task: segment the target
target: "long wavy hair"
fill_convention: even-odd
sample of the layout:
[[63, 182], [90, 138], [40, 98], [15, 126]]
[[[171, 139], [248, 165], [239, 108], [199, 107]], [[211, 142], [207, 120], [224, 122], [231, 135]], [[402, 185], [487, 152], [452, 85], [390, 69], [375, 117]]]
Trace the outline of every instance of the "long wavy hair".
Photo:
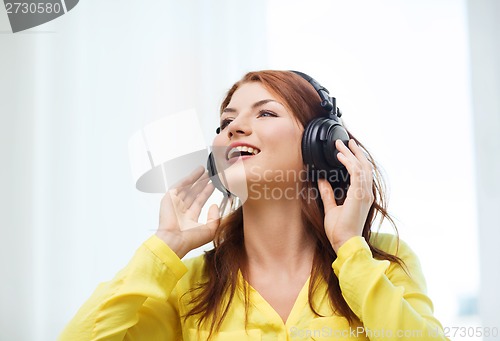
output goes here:
[[[244, 274], [246, 256], [244, 246], [243, 223], [243, 212], [241, 207], [222, 219], [214, 239], [214, 248], [204, 254], [205, 262], [203, 272], [207, 280], [190, 290], [192, 309], [185, 314], [184, 318], [199, 315], [198, 326], [210, 322], [209, 339], [218, 332], [228, 312], [238, 285], [238, 270]], [[325, 232], [324, 225], [324, 208], [320, 198], [312, 200], [301, 197], [301, 214], [303, 225], [316, 242], [315, 252], [312, 266], [308, 296], [310, 308], [317, 316], [321, 316], [313, 305], [311, 300], [322, 281], [327, 283], [329, 300], [333, 311], [347, 319], [351, 324], [358, 319], [343, 298], [337, 277], [332, 270], [331, 265], [337, 256]], [[320, 97], [310, 84], [301, 77], [289, 71], [275, 71], [267, 70], [248, 73], [231, 87], [221, 105], [220, 113], [226, 108], [236, 90], [243, 84], [250, 82], [259, 82], [270, 92], [282, 100], [293, 113], [303, 127], [314, 118], [326, 113], [320, 105]], [[374, 169], [372, 191], [375, 197], [365, 222], [362, 234], [369, 246], [374, 257], [378, 259], [387, 260], [404, 266], [403, 261], [398, 257], [376, 248], [370, 242], [371, 227], [378, 217], [380, 219], [379, 228], [385, 218], [389, 221], [397, 233], [396, 225], [387, 212], [386, 191], [382, 176], [372, 156], [362, 144], [348, 131], [349, 137], [355, 140], [365, 152]], [[343, 204], [349, 185], [349, 177], [345, 177], [336, 186], [343, 190], [336, 192], [337, 204]], [[247, 322], [249, 303], [249, 290], [247, 282], [243, 280], [243, 287], [245, 307], [245, 327]], [[301, 185], [305, 188], [307, 194], [313, 188], [317, 188], [317, 183], [313, 181], [303, 181]]]

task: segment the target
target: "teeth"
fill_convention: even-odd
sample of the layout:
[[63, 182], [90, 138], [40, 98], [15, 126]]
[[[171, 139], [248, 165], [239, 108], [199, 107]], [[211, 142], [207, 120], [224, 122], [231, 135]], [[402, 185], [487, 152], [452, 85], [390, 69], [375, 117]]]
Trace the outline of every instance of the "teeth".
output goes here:
[[236, 146], [238, 147], [234, 147], [228, 152], [227, 157], [229, 159], [233, 157], [240, 156], [241, 152], [246, 152], [250, 153], [254, 155], [256, 155], [261, 152], [260, 151], [259, 149], [246, 146]]

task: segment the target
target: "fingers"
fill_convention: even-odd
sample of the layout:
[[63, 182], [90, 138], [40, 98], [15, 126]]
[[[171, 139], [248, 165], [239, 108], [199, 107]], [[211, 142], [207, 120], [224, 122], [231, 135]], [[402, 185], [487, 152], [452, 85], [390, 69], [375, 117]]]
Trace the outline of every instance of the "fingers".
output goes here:
[[181, 193], [183, 189], [187, 188], [191, 188], [191, 187], [205, 172], [204, 166], [200, 166], [196, 168], [187, 176], [173, 186], [173, 189], [175, 189], [177, 193]]
[[349, 148], [345, 146], [341, 140], [336, 140], [336, 146], [339, 151], [337, 155], [339, 160], [347, 169], [351, 177], [350, 184], [352, 188], [347, 193], [353, 195], [358, 199], [362, 199], [371, 200], [372, 194], [373, 172], [373, 168], [371, 163], [366, 157], [364, 152], [356, 143], [352, 138], [349, 142]]
[[209, 208], [207, 223], [200, 223], [198, 220], [203, 207], [215, 189], [203, 167], [199, 167], [181, 181], [173, 188], [166, 193], [162, 199], [160, 210], [160, 223], [158, 229], [170, 234], [174, 233], [182, 239], [186, 249], [190, 250], [205, 244], [213, 239], [220, 222], [219, 215], [219, 210], [217, 205], [213, 205]]
[[208, 211], [207, 218], [207, 223], [209, 223], [212, 221], [218, 220], [220, 219], [219, 214], [219, 209], [217, 205], [216, 204], [212, 204], [209, 209]]
[[190, 218], [196, 220], [198, 219], [200, 212], [203, 206], [214, 191], [214, 187], [211, 183], [209, 184], [210, 179], [207, 172], [200, 166], [179, 182], [169, 191], [170, 197], [177, 213], [186, 214]]
[[356, 140], [352, 139], [349, 142], [349, 147], [352, 152], [355, 156], [361, 163], [365, 169], [366, 170], [367, 170], [371, 173], [372, 169], [372, 165], [368, 159], [367, 158], [364, 151], [359, 146], [355, 141]]
[[216, 231], [220, 224], [219, 210], [218, 205], [214, 204], [210, 206], [208, 211], [206, 224], [197, 227], [186, 231], [190, 236], [194, 242], [194, 246], [197, 247], [201, 246], [213, 240], [215, 235]]
[[182, 189], [179, 193], [179, 196], [183, 201], [186, 208], [189, 208], [200, 193], [203, 190], [210, 180], [207, 171], [192, 185]]
[[339, 160], [347, 169], [352, 177], [358, 173], [362, 170], [367, 172], [371, 175], [372, 170], [372, 166], [366, 157], [363, 150], [359, 147], [352, 138], [349, 142], [349, 148], [340, 140], [335, 141], [336, 145], [339, 152], [337, 156]]
[[215, 188], [212, 183], [207, 183], [203, 189], [196, 197], [192, 203], [188, 208], [188, 212], [187, 212], [191, 218], [192, 219], [197, 221], [203, 207], [206, 202], [213, 192]]
[[318, 179], [318, 186], [320, 193], [321, 198], [323, 202], [325, 208], [325, 212], [329, 207], [336, 207], [337, 205], [335, 199], [333, 190], [331, 186], [328, 181], [324, 179], [320, 179], [319, 181]]
[[213, 235], [214, 237], [216, 231], [220, 224], [219, 208], [216, 204], [212, 204], [214, 205], [211, 205], [208, 211], [207, 218], [207, 222], [205, 226], [211, 231], [211, 239], [213, 239]]
[[184, 178], [179, 182], [174, 185], [171, 191], [182, 202], [182, 206], [184, 210], [189, 208], [193, 201], [201, 190], [205, 187], [209, 180], [208, 174], [202, 166], [199, 166], [191, 172], [188, 176]]

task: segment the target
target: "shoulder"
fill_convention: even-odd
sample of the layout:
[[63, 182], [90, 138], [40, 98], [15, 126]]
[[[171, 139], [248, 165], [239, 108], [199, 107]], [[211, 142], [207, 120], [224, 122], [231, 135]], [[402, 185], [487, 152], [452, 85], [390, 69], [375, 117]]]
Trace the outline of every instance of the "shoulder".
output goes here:
[[401, 260], [403, 264], [397, 264], [392, 261], [386, 273], [389, 277], [398, 278], [402, 280], [410, 277], [414, 283], [416, 285], [424, 290], [426, 286], [419, 259], [417, 255], [410, 247], [407, 242], [401, 240], [398, 236], [385, 233], [372, 233], [370, 240], [371, 245], [382, 251], [396, 256]]
[[200, 255], [185, 259], [182, 259], [183, 264], [187, 267], [187, 273], [182, 277], [180, 281], [182, 286], [186, 288], [198, 284], [205, 279], [204, 271], [205, 261], [204, 253]]
[[202, 272], [205, 263], [205, 259], [204, 254], [200, 254], [200, 255], [188, 258], [183, 258], [182, 261], [187, 268], [189, 273], [190, 272], [192, 273], [197, 272]]
[[372, 232], [370, 238], [370, 244], [374, 247], [389, 254], [394, 255], [400, 258], [416, 257], [414, 252], [406, 242], [399, 238], [399, 236], [387, 233], [382, 233]]

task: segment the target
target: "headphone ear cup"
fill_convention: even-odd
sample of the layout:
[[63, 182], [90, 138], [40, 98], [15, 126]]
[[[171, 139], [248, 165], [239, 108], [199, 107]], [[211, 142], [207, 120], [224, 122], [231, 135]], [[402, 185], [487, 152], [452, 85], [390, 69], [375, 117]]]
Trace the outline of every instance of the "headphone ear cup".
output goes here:
[[335, 140], [339, 139], [347, 146], [349, 139], [347, 132], [340, 124], [336, 123], [329, 130], [326, 143], [323, 144], [323, 154], [327, 163], [332, 168], [337, 169], [346, 168], [338, 159], [337, 155], [339, 152], [335, 145]]
[[315, 168], [312, 154], [311, 149], [313, 131], [315, 129], [313, 120], [305, 127], [304, 132], [302, 137], [301, 146], [303, 163], [308, 167], [308, 170]]
[[210, 178], [213, 184], [218, 190], [222, 192], [224, 196], [229, 197], [231, 194], [224, 186], [221, 180], [220, 180], [216, 166], [215, 160], [213, 156], [213, 153], [211, 152], [208, 157], [207, 162], [207, 170]]
[[312, 120], [305, 128], [302, 139], [302, 151], [303, 161], [308, 167], [310, 171], [316, 170], [329, 171], [333, 169], [338, 169], [345, 167], [337, 158], [338, 151], [335, 146], [335, 140], [340, 139], [345, 143], [349, 140], [349, 136], [340, 123], [328, 118], [321, 117]]

